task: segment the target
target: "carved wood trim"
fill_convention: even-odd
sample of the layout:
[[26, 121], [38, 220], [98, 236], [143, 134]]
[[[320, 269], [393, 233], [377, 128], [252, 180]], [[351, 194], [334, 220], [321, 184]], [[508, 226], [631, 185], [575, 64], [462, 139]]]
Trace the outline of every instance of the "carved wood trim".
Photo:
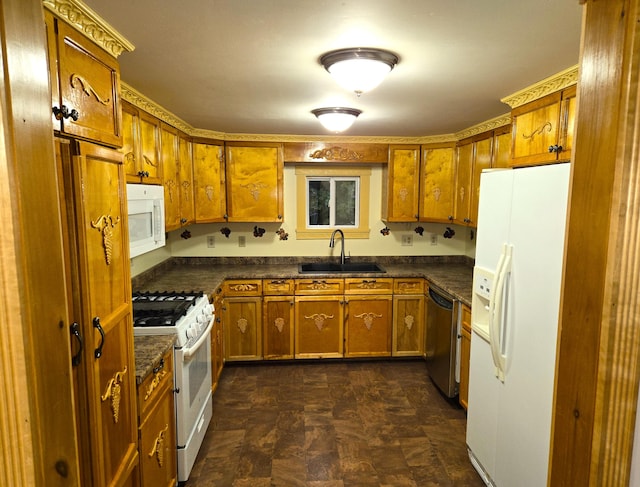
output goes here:
[[115, 373], [113, 377], [108, 382], [104, 393], [100, 396], [102, 403], [110, 399], [110, 405], [113, 417], [114, 423], [118, 423], [119, 419], [120, 405], [122, 397], [122, 383], [124, 375], [127, 373], [127, 366], [125, 365], [124, 369]]
[[550, 77], [544, 79], [526, 88], [506, 97], [500, 100], [510, 106], [512, 109], [574, 85], [578, 82], [578, 64]]
[[134, 45], [127, 40], [90, 8], [79, 0], [43, 0], [43, 5], [55, 15], [95, 42], [113, 56], [117, 58], [123, 51], [131, 52], [135, 49]]

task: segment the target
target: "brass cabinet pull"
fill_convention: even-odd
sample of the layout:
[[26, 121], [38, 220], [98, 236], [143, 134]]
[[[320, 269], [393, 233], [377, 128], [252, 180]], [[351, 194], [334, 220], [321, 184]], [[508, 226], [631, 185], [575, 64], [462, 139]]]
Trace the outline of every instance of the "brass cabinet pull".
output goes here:
[[169, 426], [170, 425], [166, 424], [163, 430], [160, 431], [154, 442], [151, 452], [148, 455], [151, 459], [155, 454], [159, 467], [163, 467], [164, 457], [164, 444], [165, 436]]
[[108, 382], [105, 392], [101, 397], [101, 401], [104, 402], [111, 397], [111, 407], [114, 423], [118, 423], [119, 417], [121, 397], [121, 385], [123, 378], [127, 371], [127, 367], [126, 364], [123, 370], [116, 373]]

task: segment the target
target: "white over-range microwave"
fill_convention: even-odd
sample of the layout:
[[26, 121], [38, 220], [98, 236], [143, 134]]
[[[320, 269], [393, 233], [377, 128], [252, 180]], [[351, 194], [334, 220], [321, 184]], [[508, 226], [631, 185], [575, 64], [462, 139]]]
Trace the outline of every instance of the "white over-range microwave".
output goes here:
[[159, 248], [165, 246], [164, 190], [163, 186], [138, 184], [127, 184], [128, 220], [130, 248], [130, 257], [132, 258]]

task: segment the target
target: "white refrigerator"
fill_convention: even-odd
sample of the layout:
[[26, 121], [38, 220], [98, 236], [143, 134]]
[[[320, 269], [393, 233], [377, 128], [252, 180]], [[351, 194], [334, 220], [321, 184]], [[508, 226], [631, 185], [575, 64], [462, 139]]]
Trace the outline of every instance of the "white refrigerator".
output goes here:
[[472, 328], [466, 441], [471, 461], [487, 485], [499, 487], [538, 487], [546, 485], [550, 442], [555, 366], [570, 168], [569, 162], [552, 165], [483, 172], [481, 176], [479, 208], [472, 300]]

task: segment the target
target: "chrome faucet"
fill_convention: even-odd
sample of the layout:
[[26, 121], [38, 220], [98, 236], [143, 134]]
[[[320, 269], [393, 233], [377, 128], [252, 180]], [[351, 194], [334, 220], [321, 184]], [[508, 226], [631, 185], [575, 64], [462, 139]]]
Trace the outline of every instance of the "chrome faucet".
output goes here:
[[342, 230], [340, 229], [335, 229], [331, 235], [330, 239], [329, 248], [333, 248], [335, 244], [335, 237], [336, 233], [340, 233], [341, 239], [341, 257], [340, 255], [341, 260], [341, 264], [344, 265], [345, 263], [344, 241], [344, 234]]

